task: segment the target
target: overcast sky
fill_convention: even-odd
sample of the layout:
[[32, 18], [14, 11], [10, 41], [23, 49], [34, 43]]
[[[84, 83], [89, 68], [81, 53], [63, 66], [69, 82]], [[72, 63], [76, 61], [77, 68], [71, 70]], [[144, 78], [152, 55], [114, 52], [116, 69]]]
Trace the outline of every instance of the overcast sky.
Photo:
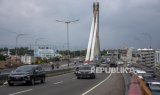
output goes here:
[[[45, 38], [38, 41], [38, 44], [56, 45], [59, 48], [65, 48], [66, 39], [66, 24], [62, 23], [56, 22], [56, 20], [64, 20], [66, 21], [79, 19], [79, 22], [72, 23], [69, 25], [70, 41], [70, 45], [71, 49], [83, 49], [87, 47], [91, 25], [93, 13], [92, 5], [95, 0], [0, 0], [0, 47], [9, 46], [15, 47], [15, 40], [17, 34], [23, 33], [28, 34], [24, 36], [19, 38], [18, 42], [19, 46], [28, 46], [35, 43], [35, 39], [40, 38]], [[130, 46], [138, 48], [138, 47], [142, 48], [147, 47], [151, 44], [153, 48], [160, 48], [160, 5], [160, 0], [99, 0], [100, 4], [100, 41], [101, 49], [116, 48], [130, 47]]]

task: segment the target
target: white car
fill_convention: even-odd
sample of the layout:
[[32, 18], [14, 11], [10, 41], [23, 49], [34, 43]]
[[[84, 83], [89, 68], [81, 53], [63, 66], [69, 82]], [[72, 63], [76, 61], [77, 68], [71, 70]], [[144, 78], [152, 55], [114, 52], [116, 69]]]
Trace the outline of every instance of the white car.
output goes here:
[[119, 65], [123, 65], [125, 63], [122, 61], [117, 61], [118, 66]]
[[146, 75], [146, 72], [142, 70], [134, 70], [134, 74], [136, 75], [141, 79], [143, 79], [143, 77], [142, 77], [145, 73]]

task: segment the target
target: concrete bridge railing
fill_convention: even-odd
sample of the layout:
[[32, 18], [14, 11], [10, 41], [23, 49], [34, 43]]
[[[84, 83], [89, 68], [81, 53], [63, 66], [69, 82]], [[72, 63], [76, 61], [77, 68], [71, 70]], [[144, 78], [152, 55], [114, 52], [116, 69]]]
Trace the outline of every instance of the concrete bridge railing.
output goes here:
[[149, 89], [144, 81], [137, 76], [136, 75], [132, 75], [132, 77], [129, 88], [128, 95], [152, 95], [151, 91]]

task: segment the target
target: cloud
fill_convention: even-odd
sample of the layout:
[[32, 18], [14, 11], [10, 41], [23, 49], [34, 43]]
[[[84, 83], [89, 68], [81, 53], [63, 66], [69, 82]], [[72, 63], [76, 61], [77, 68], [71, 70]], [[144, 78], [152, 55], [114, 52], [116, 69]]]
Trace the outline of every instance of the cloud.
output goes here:
[[[45, 39], [40, 43], [53, 44], [59, 46], [59, 47], [66, 43], [66, 25], [63, 23], [59, 23], [54, 20], [65, 20], [63, 21], [80, 19], [80, 22], [71, 23], [69, 26], [70, 40], [71, 48], [77, 47], [78, 48], [86, 48], [87, 46], [90, 29], [91, 25], [92, 16], [92, 5], [94, 0], [36, 0], [0, 0], [0, 41], [0, 45], [10, 45], [15, 46], [15, 36], [18, 34], [8, 32], [2, 29], [6, 29], [13, 32], [29, 34], [29, 36], [22, 37], [18, 44], [26, 46], [30, 44], [34, 44], [35, 39], [41, 37]], [[159, 29], [160, 21], [160, 0], [99, 0], [100, 4], [100, 35], [101, 47], [102, 49], [107, 48], [121, 48], [126, 46], [143, 47], [147, 47], [149, 46], [147, 41], [149, 41], [147, 37], [140, 34], [142, 33], [148, 33], [152, 38], [152, 44], [154, 48], [159, 48], [160, 46], [158, 42], [160, 41], [159, 37], [160, 33], [160, 27]], [[136, 41], [135, 38], [138, 38], [142, 41]]]

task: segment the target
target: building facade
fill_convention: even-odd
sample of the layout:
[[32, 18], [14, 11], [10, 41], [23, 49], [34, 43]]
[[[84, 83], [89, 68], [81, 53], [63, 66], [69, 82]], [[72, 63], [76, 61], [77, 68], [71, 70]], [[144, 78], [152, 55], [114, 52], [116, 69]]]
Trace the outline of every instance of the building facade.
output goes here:
[[112, 57], [118, 59], [116, 60], [120, 59], [124, 59], [122, 58], [127, 57], [127, 55], [128, 49], [108, 49], [107, 52], [107, 57]]
[[35, 57], [33, 56], [23, 55], [25, 56], [21, 56], [21, 62], [24, 64], [30, 64], [35, 63]]
[[160, 50], [155, 50], [155, 64], [160, 64]]
[[138, 49], [137, 52], [138, 50], [139, 58], [139, 63], [143, 64], [147, 64], [145, 65], [150, 64], [154, 64], [155, 62], [155, 50], [151, 49]]

